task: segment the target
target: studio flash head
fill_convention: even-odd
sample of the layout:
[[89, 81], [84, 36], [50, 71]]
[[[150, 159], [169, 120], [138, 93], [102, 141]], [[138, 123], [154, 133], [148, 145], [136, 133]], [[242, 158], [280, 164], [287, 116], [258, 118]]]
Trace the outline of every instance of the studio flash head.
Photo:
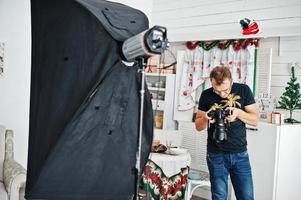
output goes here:
[[162, 54], [167, 48], [169, 44], [167, 38], [167, 30], [165, 27], [159, 26], [155, 26], [150, 29], [144, 31], [128, 39], [123, 43], [122, 47], [122, 51], [124, 58], [125, 56], [126, 61], [132, 62], [140, 58], [147, 58], [155, 55]]

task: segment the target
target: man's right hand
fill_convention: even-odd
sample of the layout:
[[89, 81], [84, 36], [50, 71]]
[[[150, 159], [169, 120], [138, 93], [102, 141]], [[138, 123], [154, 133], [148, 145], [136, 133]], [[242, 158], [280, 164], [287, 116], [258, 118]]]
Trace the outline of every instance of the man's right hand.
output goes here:
[[209, 123], [214, 123], [215, 121], [215, 119], [211, 119], [208, 115], [208, 112], [210, 111], [205, 112], [205, 111], [198, 110], [197, 115], [196, 113], [195, 125], [197, 130], [200, 131], [201, 131], [207, 128], [208, 122], [209, 120]]
[[208, 113], [212, 110], [207, 110], [209, 111], [205, 112], [205, 116], [210, 124], [215, 123], [215, 119], [208, 116]]

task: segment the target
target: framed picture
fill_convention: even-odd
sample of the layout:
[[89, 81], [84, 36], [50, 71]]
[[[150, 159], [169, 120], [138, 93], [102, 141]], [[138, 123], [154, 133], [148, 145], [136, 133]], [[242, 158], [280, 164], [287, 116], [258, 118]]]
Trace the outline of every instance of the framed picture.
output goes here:
[[4, 71], [4, 48], [5, 46], [3, 42], [0, 42], [0, 75], [3, 75]]

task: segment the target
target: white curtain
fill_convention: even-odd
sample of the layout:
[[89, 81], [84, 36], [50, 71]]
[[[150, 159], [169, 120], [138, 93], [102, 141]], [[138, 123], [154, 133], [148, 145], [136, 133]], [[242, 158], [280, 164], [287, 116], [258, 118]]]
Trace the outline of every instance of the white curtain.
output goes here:
[[250, 45], [244, 49], [234, 50], [232, 46], [226, 49], [221, 49], [216, 46], [209, 50], [205, 50], [201, 47], [198, 47], [193, 50], [187, 49], [185, 53], [184, 60], [182, 68], [181, 75], [181, 81], [178, 99], [178, 110], [183, 111], [193, 109], [196, 105], [202, 90], [211, 87], [209, 78], [210, 72], [214, 67], [219, 66], [227, 66], [231, 69], [232, 77], [234, 82], [243, 83], [249, 85], [250, 88], [253, 89], [254, 74], [254, 67], [255, 45]]

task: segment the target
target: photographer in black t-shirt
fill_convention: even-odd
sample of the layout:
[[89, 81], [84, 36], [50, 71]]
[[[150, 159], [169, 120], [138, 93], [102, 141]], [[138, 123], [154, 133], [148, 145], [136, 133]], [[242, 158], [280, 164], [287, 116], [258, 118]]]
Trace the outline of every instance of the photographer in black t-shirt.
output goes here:
[[[249, 87], [245, 84], [233, 83], [231, 73], [228, 67], [216, 67], [211, 71], [210, 76], [212, 87], [202, 92], [199, 103], [199, 109], [196, 116], [195, 124], [198, 132], [207, 128], [208, 135], [207, 144], [207, 162], [210, 176], [212, 200], [226, 200], [228, 195], [228, 176], [230, 175], [231, 180], [237, 200], [249, 200], [254, 199], [253, 190], [253, 185], [251, 169], [247, 151], [246, 130], [245, 124], [256, 126], [258, 122], [258, 113], [255, 105], [255, 101], [252, 93]], [[216, 136], [225, 132], [225, 138], [220, 139]], [[218, 110], [223, 111], [224, 115], [216, 114]]]

